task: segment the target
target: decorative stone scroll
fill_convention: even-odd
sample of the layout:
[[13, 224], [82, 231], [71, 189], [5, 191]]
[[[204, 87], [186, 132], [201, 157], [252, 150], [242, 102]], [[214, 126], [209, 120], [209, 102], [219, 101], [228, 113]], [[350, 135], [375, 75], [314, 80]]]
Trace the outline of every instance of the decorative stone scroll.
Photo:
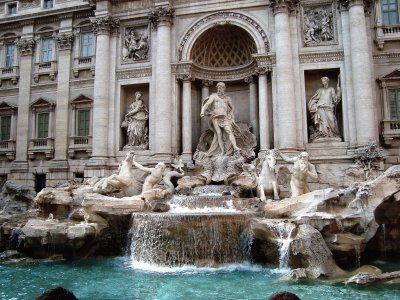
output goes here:
[[329, 45], [337, 43], [336, 24], [335, 11], [333, 4], [326, 4], [328, 5], [308, 6], [302, 6], [302, 20], [303, 42], [305, 47], [316, 46]]
[[59, 50], [68, 50], [72, 49], [73, 42], [74, 38], [74, 35], [71, 33], [62, 33], [64, 34], [59, 34], [54, 37], [55, 41], [56, 40]]
[[119, 18], [115, 18], [107, 15], [108, 16], [98, 17], [91, 17], [90, 20], [93, 26], [93, 30], [95, 34], [108, 34], [112, 31], [118, 30], [118, 29], [120, 25], [120, 20]]
[[16, 41], [16, 45], [18, 48], [21, 54], [21, 56], [33, 55], [34, 50], [35, 46], [35, 40], [33, 39], [20, 39]]
[[149, 47], [150, 49], [149, 40], [149, 35], [147, 27], [126, 27], [124, 35], [122, 49], [122, 58], [123, 62], [132, 62], [139, 61], [148, 60], [149, 56]]
[[150, 12], [148, 16], [148, 17], [154, 28], [157, 28], [158, 23], [163, 21], [172, 24], [172, 21], [174, 17], [174, 13], [175, 11], [172, 7], [168, 6], [161, 6], [163, 7], [158, 7]]

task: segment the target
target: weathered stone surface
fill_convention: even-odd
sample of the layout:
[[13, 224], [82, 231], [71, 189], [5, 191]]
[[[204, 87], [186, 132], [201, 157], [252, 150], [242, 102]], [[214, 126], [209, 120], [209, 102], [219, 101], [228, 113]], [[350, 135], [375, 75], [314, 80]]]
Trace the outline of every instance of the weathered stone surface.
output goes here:
[[67, 258], [87, 257], [91, 252], [90, 250], [96, 237], [96, 230], [93, 224], [78, 224], [74, 223], [60, 222], [57, 220], [47, 220], [33, 219], [28, 221], [26, 225], [22, 229], [23, 234], [24, 246], [22, 251], [29, 256], [37, 258], [44, 258], [55, 254], [59, 254]]
[[85, 212], [85, 221], [102, 224], [107, 224], [106, 218], [109, 216], [119, 216], [126, 215], [130, 216], [134, 212], [138, 212], [143, 211], [144, 207], [144, 200], [142, 200], [140, 196], [117, 198], [110, 197], [98, 194], [88, 194], [85, 198], [82, 204]]
[[24, 212], [31, 208], [33, 200], [35, 193], [28, 187], [21, 185], [15, 183], [11, 181], [6, 181], [3, 187], [2, 191], [0, 195], [0, 214], [6, 213], [7, 214], [14, 214]]
[[400, 271], [395, 271], [395, 272], [376, 274], [361, 272], [355, 275], [348, 279], [345, 283], [348, 284], [366, 285], [374, 283], [392, 283], [390, 284], [396, 283], [400, 283]]
[[344, 271], [337, 266], [334, 260], [331, 252], [327, 246], [320, 232], [311, 226], [306, 224], [298, 225], [280, 220], [257, 219], [253, 221], [252, 226], [254, 231], [255, 245], [256, 257], [263, 258], [272, 263], [278, 263], [282, 264], [283, 255], [281, 247], [282, 247], [285, 239], [288, 243], [288, 255], [287, 262], [289, 267], [302, 269], [289, 274], [288, 278], [294, 279], [311, 278], [317, 278], [322, 275], [332, 277], [343, 275]]
[[[343, 260], [346, 264], [355, 261], [356, 256], [360, 256], [365, 249], [380, 252], [372, 245], [379, 245], [379, 241], [374, 243], [371, 239], [377, 234], [383, 234], [382, 224], [387, 224], [386, 233], [390, 238], [391, 244], [391, 249], [400, 249], [399, 243], [395, 242], [391, 234], [398, 231], [399, 225], [395, 214], [400, 208], [397, 204], [395, 195], [400, 189], [400, 166], [393, 166], [376, 179], [355, 186], [351, 188], [338, 190], [330, 189], [319, 190], [296, 197], [288, 198], [272, 203], [267, 203], [264, 207], [265, 216], [277, 218], [293, 218], [297, 224], [309, 224], [321, 231], [328, 246], [334, 254], [335, 259]], [[384, 238], [380, 237], [381, 244]]]

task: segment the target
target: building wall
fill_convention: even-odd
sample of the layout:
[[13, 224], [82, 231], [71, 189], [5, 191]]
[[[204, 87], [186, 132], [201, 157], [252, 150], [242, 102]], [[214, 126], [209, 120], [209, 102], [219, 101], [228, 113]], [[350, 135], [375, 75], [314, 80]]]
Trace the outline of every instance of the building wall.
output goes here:
[[[353, 163], [354, 149], [376, 139], [385, 150], [386, 167], [399, 161], [400, 122], [391, 119], [388, 108], [387, 86], [400, 89], [400, 78], [397, 69], [400, 64], [400, 24], [387, 26], [382, 23], [379, 3], [371, 7], [361, 7], [369, 12], [358, 20], [364, 25], [366, 39], [357, 46], [353, 35], [363, 29], [350, 18], [362, 4], [352, 0], [349, 6], [340, 2], [300, 1], [299, 5], [290, 1], [144, 1], [98, 1], [91, 3], [80, 1], [54, 1], [52, 8], [43, 8], [43, 1], [14, 1], [2, 0], [0, 4], [0, 56], [1, 62], [0, 115], [14, 115], [10, 142], [0, 141], [0, 174], [8, 174], [9, 178], [34, 188], [35, 174], [46, 174], [47, 184], [51, 185], [83, 175], [87, 177], [108, 175], [116, 170], [127, 150], [125, 146], [127, 138], [121, 124], [136, 91], [141, 91], [149, 113], [149, 148], [135, 150], [137, 160], [148, 165], [162, 160], [169, 163], [177, 153], [190, 162], [200, 135], [207, 125], [199, 116], [201, 103], [207, 93], [215, 92], [215, 84], [219, 81], [227, 82], [227, 94], [232, 98], [237, 121], [258, 124], [253, 129], [258, 138], [261, 152], [273, 146], [291, 154], [306, 150], [321, 170], [329, 169], [329, 165], [337, 166], [333, 172], [338, 174]], [[254, 41], [257, 51], [251, 66], [218, 72], [197, 68], [190, 59], [195, 41], [207, 30], [217, 24], [237, 26], [245, 30]], [[337, 86], [339, 76], [342, 90], [342, 99], [337, 109], [341, 137], [340, 141], [311, 142], [309, 129], [311, 121], [307, 108], [307, 102], [320, 85], [319, 79], [322, 75], [331, 77], [331, 86]], [[307, 13], [319, 9], [332, 13], [332, 39], [324, 42], [307, 41]], [[137, 38], [147, 36], [148, 52], [144, 57], [127, 57], [125, 42], [130, 30], [134, 30]], [[37, 112], [49, 112], [51, 121], [49, 136], [45, 145], [36, 139], [35, 130]], [[76, 136], [76, 114], [79, 109], [91, 109], [90, 134], [84, 139]], [[89, 57], [80, 57], [82, 33], [94, 31], [93, 54]], [[46, 38], [53, 38], [52, 60], [46, 65], [41, 61], [42, 41]], [[5, 47], [9, 44], [18, 44], [13, 68], [5, 68]], [[169, 4], [174, 10], [173, 15], [161, 14], [149, 20], [149, 13]], [[365, 96], [359, 87], [366, 87], [372, 92], [367, 97], [370, 105], [364, 105], [356, 96]], [[367, 75], [357, 69], [357, 57], [368, 63], [365, 70], [370, 70]], [[17, 3], [17, 14], [9, 15], [8, 7]], [[189, 96], [183, 93], [185, 84], [191, 84]], [[191, 109], [190, 118], [185, 118], [187, 104]], [[366, 45], [368, 51], [357, 51], [359, 45]], [[320, 185], [330, 185], [326, 175]], [[251, 103], [251, 84], [256, 101]], [[280, 42], [286, 38], [289, 43], [284, 48]], [[368, 123], [363, 116], [370, 116]], [[364, 78], [370, 80], [367, 87]], [[289, 82], [289, 91], [284, 86]], [[165, 60], [165, 52], [170, 54]]]

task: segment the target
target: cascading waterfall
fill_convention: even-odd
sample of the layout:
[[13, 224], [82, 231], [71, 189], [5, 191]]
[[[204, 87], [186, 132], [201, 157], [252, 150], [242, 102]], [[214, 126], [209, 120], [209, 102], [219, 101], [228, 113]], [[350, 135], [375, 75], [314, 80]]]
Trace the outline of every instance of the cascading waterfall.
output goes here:
[[283, 226], [276, 227], [278, 228], [279, 237], [278, 242], [280, 243], [279, 256], [279, 268], [284, 269], [288, 268], [289, 266], [289, 256], [290, 244], [292, 240], [291, 236], [295, 226], [286, 226], [283, 224], [279, 224]]
[[169, 203], [171, 208], [170, 212], [174, 213], [197, 212], [237, 212], [233, 204], [233, 197], [230, 195], [225, 196], [207, 195], [193, 195], [191, 196], [173, 196]]
[[153, 264], [172, 267], [177, 267], [185, 265], [212, 266], [218, 264], [242, 262], [248, 260], [252, 241], [252, 235], [250, 225], [250, 214], [243, 213], [215, 214], [182, 214], [134, 213], [132, 223], [132, 232], [131, 255], [134, 262]]
[[361, 265], [361, 249], [360, 245], [354, 245], [354, 247], [356, 258], [357, 267], [359, 268]]
[[381, 224], [382, 228], [383, 240], [383, 245], [384, 249], [383, 250], [385, 258], [387, 254], [386, 251], [387, 253], [386, 237], [386, 226], [385, 224]]

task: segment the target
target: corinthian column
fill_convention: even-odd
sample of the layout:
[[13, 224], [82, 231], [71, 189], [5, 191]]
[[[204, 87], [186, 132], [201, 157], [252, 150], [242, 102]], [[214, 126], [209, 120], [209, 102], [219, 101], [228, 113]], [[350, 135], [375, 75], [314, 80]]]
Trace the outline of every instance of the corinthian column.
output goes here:
[[90, 19], [93, 25], [94, 32], [97, 36], [96, 43], [96, 56], [95, 71], [96, 73], [94, 85], [93, 130], [93, 144], [92, 157], [93, 159], [102, 160], [106, 159], [108, 155], [108, 149], [107, 145], [108, 139], [109, 108], [108, 104], [109, 100], [110, 72], [110, 33], [114, 30], [118, 30], [119, 26], [119, 19], [107, 16], [95, 17]]
[[364, 145], [371, 141], [376, 140], [378, 136], [376, 116], [374, 110], [374, 101], [372, 83], [372, 76], [371, 53], [369, 49], [364, 6], [370, 1], [356, 0], [340, 0], [341, 4], [348, 9], [349, 13], [350, 45], [352, 74], [353, 92], [356, 112], [355, 117], [357, 132], [357, 145]]
[[58, 34], [55, 38], [58, 48], [58, 66], [59, 70], [57, 78], [57, 97], [56, 114], [57, 116], [55, 130], [55, 156], [54, 160], [67, 160], [68, 134], [68, 106], [70, 94], [70, 88], [69, 84], [71, 65], [71, 53], [74, 35], [70, 32], [66, 33]]
[[17, 40], [16, 44], [20, 52], [20, 73], [18, 101], [18, 118], [17, 122], [16, 151], [16, 162], [26, 162], [27, 158], [29, 125], [28, 119], [29, 113], [29, 106], [31, 86], [33, 56], [35, 45], [35, 41], [30, 38], [26, 39]]
[[170, 7], [158, 7], [149, 14], [149, 18], [153, 25], [157, 30], [156, 64], [157, 71], [155, 92], [156, 96], [155, 103], [155, 119], [157, 120], [155, 123], [155, 153], [166, 154], [171, 153], [172, 149], [172, 97], [171, 92], [172, 88], [171, 77], [171, 27], [174, 10]]
[[187, 159], [191, 159], [192, 151], [192, 110], [191, 87], [191, 83], [193, 79], [190, 74], [182, 74], [177, 76], [179, 80], [180, 78], [183, 82], [182, 101], [182, 155], [187, 157]]
[[[204, 80], [202, 81], [201, 98], [201, 104], [210, 94], [210, 86], [214, 85], [213, 84], [213, 81], [209, 80]], [[208, 125], [207, 118], [201, 118], [201, 134], [207, 130], [208, 129]]]
[[254, 76], [249, 76], [244, 79], [245, 83], [249, 84], [249, 112], [250, 122], [252, 126], [253, 132], [257, 139], [258, 141], [259, 137], [258, 110], [257, 95], [257, 86], [255, 81]]
[[269, 2], [274, 14], [276, 65], [276, 77], [278, 109], [277, 121], [279, 125], [278, 128], [279, 148], [284, 149], [297, 149], [296, 119], [296, 108], [294, 89], [292, 50], [292, 44], [290, 32], [289, 12], [295, 8], [295, 5], [299, 2], [296, 0], [273, 0]]

